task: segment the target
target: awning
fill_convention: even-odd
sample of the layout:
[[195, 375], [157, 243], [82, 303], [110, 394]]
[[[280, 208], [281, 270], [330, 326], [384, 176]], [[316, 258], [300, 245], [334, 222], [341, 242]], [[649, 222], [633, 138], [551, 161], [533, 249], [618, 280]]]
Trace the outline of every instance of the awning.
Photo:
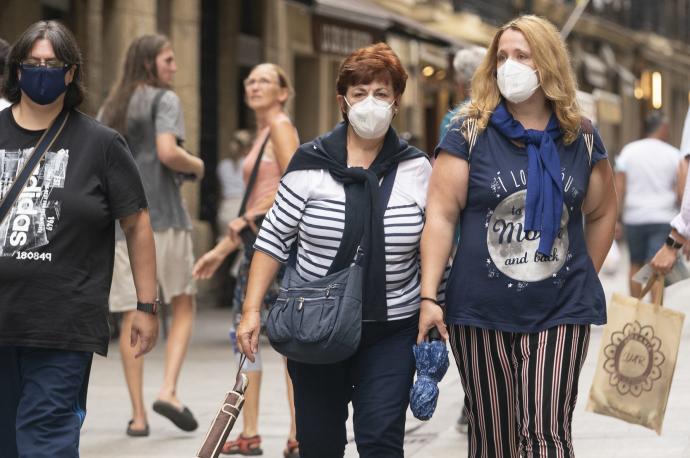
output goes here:
[[468, 44], [452, 36], [439, 31], [423, 23], [392, 10], [380, 6], [369, 0], [311, 0], [313, 14], [363, 26], [400, 34], [441, 46], [449, 46], [458, 47], [465, 46]]

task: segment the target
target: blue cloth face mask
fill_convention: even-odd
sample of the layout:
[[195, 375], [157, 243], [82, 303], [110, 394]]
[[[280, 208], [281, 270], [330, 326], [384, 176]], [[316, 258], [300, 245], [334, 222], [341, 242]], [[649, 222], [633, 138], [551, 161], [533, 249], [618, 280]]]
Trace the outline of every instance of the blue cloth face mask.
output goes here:
[[65, 83], [65, 75], [69, 69], [68, 65], [64, 68], [48, 68], [44, 66], [40, 66], [36, 68], [21, 65], [21, 78], [18, 83], [21, 89], [31, 100], [40, 105], [46, 105], [52, 103], [62, 94], [66, 91], [68, 86]]

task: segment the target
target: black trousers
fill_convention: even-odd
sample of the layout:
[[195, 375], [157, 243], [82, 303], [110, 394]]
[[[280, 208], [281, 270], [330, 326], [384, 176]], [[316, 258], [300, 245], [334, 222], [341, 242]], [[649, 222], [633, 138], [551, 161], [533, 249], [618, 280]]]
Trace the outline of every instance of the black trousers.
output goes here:
[[418, 328], [418, 316], [398, 321], [377, 323], [363, 323], [362, 340], [359, 350], [350, 358], [340, 363], [325, 365], [311, 365], [288, 360], [288, 368], [294, 388], [297, 430], [301, 458], [342, 458], [347, 440], [345, 423], [348, 417], [348, 404], [352, 401], [355, 440], [360, 458], [400, 458], [404, 456], [403, 447], [405, 419], [415, 366], [412, 348], [415, 342]]

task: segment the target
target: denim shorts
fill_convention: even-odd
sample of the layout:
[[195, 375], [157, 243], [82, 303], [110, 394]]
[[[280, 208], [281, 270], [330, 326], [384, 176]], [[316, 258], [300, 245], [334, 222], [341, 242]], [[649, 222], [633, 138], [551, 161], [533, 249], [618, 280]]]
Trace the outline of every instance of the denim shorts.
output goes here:
[[670, 225], [665, 223], [651, 224], [625, 225], [625, 232], [629, 250], [631, 263], [639, 264], [643, 264], [651, 260], [656, 253], [663, 245], [671, 230]]

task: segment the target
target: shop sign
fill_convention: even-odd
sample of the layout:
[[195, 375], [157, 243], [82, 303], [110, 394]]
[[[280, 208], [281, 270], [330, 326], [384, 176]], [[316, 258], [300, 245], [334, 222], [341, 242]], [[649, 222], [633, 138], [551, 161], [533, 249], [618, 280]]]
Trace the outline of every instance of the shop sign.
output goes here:
[[382, 32], [377, 30], [328, 18], [315, 16], [313, 24], [314, 42], [314, 46], [317, 52], [343, 55], [347, 55], [355, 50], [379, 41], [383, 41], [384, 36]]

